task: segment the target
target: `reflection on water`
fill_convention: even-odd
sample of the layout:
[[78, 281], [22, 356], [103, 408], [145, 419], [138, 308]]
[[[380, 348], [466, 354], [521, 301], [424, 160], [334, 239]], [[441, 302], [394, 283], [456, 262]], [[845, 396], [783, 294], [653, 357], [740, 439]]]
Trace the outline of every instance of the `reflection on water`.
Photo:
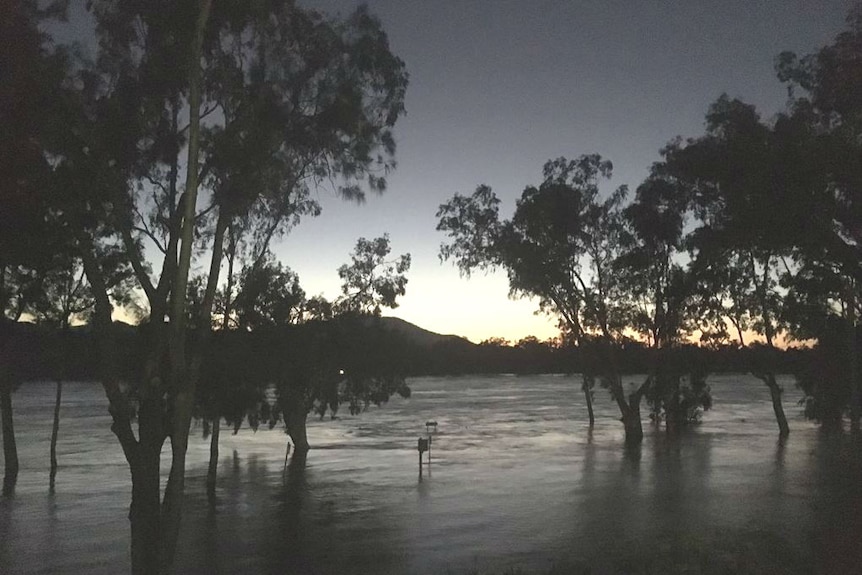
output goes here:
[[[410, 382], [414, 395], [358, 416], [310, 423], [309, 434], [314, 449], [305, 457], [295, 454], [285, 461], [286, 436], [278, 430], [223, 435], [217, 506], [211, 509], [204, 494], [208, 443], [197, 434], [190, 444], [186, 503], [177, 573], [464, 573], [473, 568], [546, 570], [553, 565], [589, 565], [599, 572], [635, 569], [670, 554], [682, 561], [719, 561], [733, 572], [744, 560], [750, 571], [854, 572], [861, 559], [862, 511], [860, 448], [849, 438], [826, 438], [800, 417], [791, 381], [784, 381], [793, 434], [779, 444], [767, 389], [753, 378], [724, 376], [711, 379], [716, 407], [699, 426], [674, 441], [645, 421], [646, 439], [640, 448], [626, 450], [616, 410], [604, 392], [597, 392], [595, 430], [589, 431], [577, 377], [514, 377], [418, 378]], [[48, 384], [24, 386], [14, 397], [22, 468], [15, 498], [0, 501], [0, 573], [127, 572], [129, 476], [116, 440], [110, 434], [105, 401], [98, 385], [69, 385], [58, 449], [60, 464], [55, 497], [47, 494], [52, 392]], [[416, 441], [431, 418], [439, 423], [432, 446], [433, 470], [418, 481]]]

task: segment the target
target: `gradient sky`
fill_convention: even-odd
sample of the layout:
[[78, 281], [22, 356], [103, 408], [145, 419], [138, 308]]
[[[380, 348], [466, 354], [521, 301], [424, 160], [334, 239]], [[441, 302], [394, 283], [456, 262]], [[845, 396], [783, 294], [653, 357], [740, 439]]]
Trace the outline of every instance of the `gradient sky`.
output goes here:
[[[525, 185], [540, 183], [542, 166], [546, 159], [597, 152], [614, 162], [613, 186], [628, 184], [633, 191], [659, 156], [659, 149], [673, 137], [701, 135], [707, 108], [722, 92], [755, 104], [766, 118], [783, 108], [787, 93], [773, 72], [774, 57], [784, 49], [806, 54], [829, 42], [842, 29], [851, 1], [696, 0], [692, 1], [562, 1], [370, 0], [367, 4], [382, 21], [394, 52], [406, 62], [410, 77], [405, 116], [396, 127], [398, 169], [389, 179], [389, 191], [360, 206], [338, 201], [327, 188], [317, 191], [324, 209], [320, 218], [306, 220], [276, 247], [277, 255], [297, 272], [308, 294], [338, 295], [337, 267], [347, 261], [356, 239], [390, 233], [393, 253], [411, 252], [413, 261], [406, 293], [399, 308], [389, 313], [436, 332], [460, 334], [476, 342], [495, 335], [514, 340], [532, 334], [542, 339], [556, 335], [555, 321], [534, 314], [534, 302], [510, 300], [504, 272], [463, 279], [450, 264], [441, 264], [436, 253], [444, 235], [435, 231], [437, 207], [456, 192], [471, 193], [480, 182], [490, 184], [503, 202], [502, 213], [508, 217]], [[358, 1], [308, 0], [300, 3], [331, 13], [346, 13]]]
[[[766, 118], [783, 108], [787, 95], [773, 71], [774, 57], [783, 50], [811, 53], [841, 32], [852, 0], [366, 0], [388, 34], [393, 52], [405, 61], [411, 78], [406, 100], [407, 115], [395, 126], [398, 168], [389, 178], [389, 190], [359, 206], [337, 199], [330, 188], [317, 189], [323, 215], [305, 221], [273, 248], [279, 259], [297, 272], [308, 295], [339, 296], [338, 266], [348, 261], [357, 238], [390, 234], [393, 254], [412, 254], [407, 293], [396, 310], [388, 312], [432, 331], [463, 335], [476, 342], [497, 335], [514, 341], [531, 334], [543, 339], [557, 335], [555, 320], [535, 315], [535, 302], [508, 300], [508, 282], [503, 272], [462, 279], [452, 264], [440, 264], [437, 253], [444, 236], [435, 230], [437, 207], [455, 193], [470, 194], [480, 182], [491, 185], [502, 201], [501, 215], [509, 217], [524, 186], [540, 183], [542, 164], [551, 158], [597, 152], [614, 162], [612, 188], [625, 183], [633, 191], [659, 156], [659, 148], [676, 136], [692, 137], [702, 134], [707, 107], [723, 92], [756, 105]], [[299, 0], [300, 4], [332, 14], [346, 14], [361, 2], [354, 0]], [[73, 3], [71, 30], [87, 29], [81, 6]]]

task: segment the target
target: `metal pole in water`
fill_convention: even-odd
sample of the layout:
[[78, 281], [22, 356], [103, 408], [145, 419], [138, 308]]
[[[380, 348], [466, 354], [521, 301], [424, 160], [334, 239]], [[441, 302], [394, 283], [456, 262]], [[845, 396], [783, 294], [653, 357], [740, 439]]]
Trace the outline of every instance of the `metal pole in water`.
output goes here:
[[[421, 437], [418, 440], [417, 448], [419, 453], [419, 472], [420, 480], [422, 477], [422, 453], [429, 450], [429, 440]], [[430, 474], [430, 468], [429, 471]]]

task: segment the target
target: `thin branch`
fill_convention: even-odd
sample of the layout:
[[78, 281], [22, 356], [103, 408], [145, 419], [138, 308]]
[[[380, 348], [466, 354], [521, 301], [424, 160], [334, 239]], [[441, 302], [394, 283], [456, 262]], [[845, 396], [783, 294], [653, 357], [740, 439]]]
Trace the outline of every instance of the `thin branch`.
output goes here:
[[198, 221], [206, 215], [214, 210], [218, 206], [216, 202], [213, 202], [209, 207], [196, 214], [195, 219], [197, 221]]
[[[204, 112], [199, 116], [199, 119], [203, 119], [209, 115], [214, 111], [219, 108], [220, 104], [218, 102], [214, 102], [211, 108], [205, 108]], [[177, 135], [181, 134], [186, 131], [190, 127], [190, 123], [177, 130]]]

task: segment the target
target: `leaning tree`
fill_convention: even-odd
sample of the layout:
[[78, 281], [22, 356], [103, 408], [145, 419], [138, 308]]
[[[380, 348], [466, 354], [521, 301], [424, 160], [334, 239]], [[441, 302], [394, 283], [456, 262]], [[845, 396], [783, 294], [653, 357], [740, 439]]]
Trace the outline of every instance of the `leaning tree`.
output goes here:
[[[627, 192], [625, 187], [618, 188], [601, 200], [599, 182], [612, 176], [612, 164], [595, 153], [570, 160], [561, 158], [547, 162], [544, 167], [544, 180], [538, 187], [530, 186], [525, 189], [510, 220], [501, 220], [499, 216], [500, 201], [488, 186], [479, 186], [471, 196], [456, 195], [438, 209], [438, 228], [451, 238], [441, 246], [441, 260], [453, 260], [464, 276], [479, 270], [504, 269], [508, 275], [511, 296], [536, 297], [542, 310], [556, 317], [571, 339], [581, 344], [591, 339], [597, 342], [598, 361], [594, 362], [602, 383], [607, 386], [621, 413], [627, 443], [640, 444], [643, 434], [639, 407], [646, 384], [627, 394], [619, 371], [616, 346], [622, 338], [626, 314], [618, 302], [623, 301], [619, 279], [613, 271], [613, 263], [620, 254], [623, 225], [622, 205]], [[583, 388], [591, 411], [591, 386], [595, 373], [584, 376]]]

